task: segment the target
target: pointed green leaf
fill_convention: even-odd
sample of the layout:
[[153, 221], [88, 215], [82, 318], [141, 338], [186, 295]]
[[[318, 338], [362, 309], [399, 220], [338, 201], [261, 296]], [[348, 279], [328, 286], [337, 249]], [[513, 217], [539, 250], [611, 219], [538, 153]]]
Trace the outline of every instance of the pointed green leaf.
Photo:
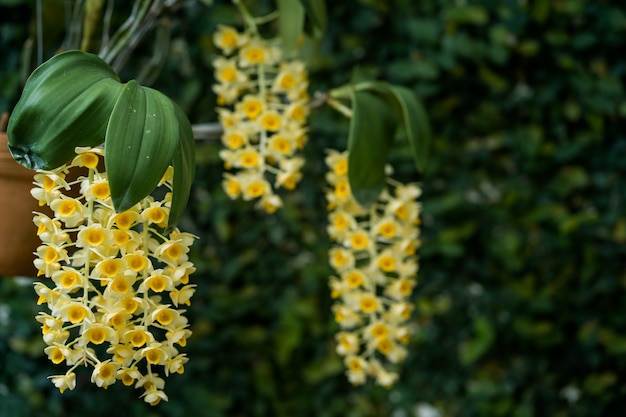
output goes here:
[[295, 0], [278, 0], [277, 2], [279, 13], [279, 31], [283, 47], [287, 55], [291, 54], [297, 48], [298, 42], [302, 33], [304, 25], [304, 9], [301, 3]]
[[403, 125], [406, 131], [410, 145], [417, 168], [422, 172], [425, 168], [427, 159], [429, 154], [431, 138], [429, 122], [425, 111], [421, 103], [413, 91], [405, 87], [391, 86], [391, 91], [400, 105], [402, 115]]
[[105, 162], [114, 206], [118, 212], [126, 210], [140, 201], [155, 189], [171, 162], [179, 140], [179, 127], [172, 101], [158, 91], [139, 86], [134, 80], [125, 85], [113, 110], [106, 133], [105, 148]]
[[322, 36], [326, 29], [327, 23], [327, 13], [326, 9], [325, 0], [300, 0], [300, 2], [306, 11], [306, 15], [312, 27], [311, 34], [318, 38]]
[[431, 142], [431, 136], [428, 118], [421, 102], [413, 91], [405, 87], [393, 85], [388, 83], [375, 81], [376, 82], [364, 82], [357, 86], [357, 90], [370, 91], [376, 92], [387, 100], [391, 108], [395, 113], [397, 118], [406, 131], [408, 139], [416, 166], [421, 172], [425, 169]]
[[366, 206], [376, 201], [385, 184], [385, 167], [388, 152], [392, 143], [394, 130], [393, 115], [389, 112], [387, 104], [377, 96], [366, 91], [352, 91], [352, 107], [353, 115], [350, 122], [348, 145], [348, 177], [352, 193], [359, 203]]
[[174, 106], [179, 127], [179, 141], [178, 146], [174, 154], [173, 163], [174, 172], [173, 175], [173, 193], [168, 224], [168, 229], [175, 227], [183, 213], [189, 197], [191, 187], [195, 173], [195, 143], [190, 122], [180, 107], [174, 104]]
[[122, 87], [114, 71], [103, 61], [95, 55], [77, 51], [68, 51], [55, 56], [36, 69], [27, 80], [21, 97], [13, 111], [8, 125], [9, 147], [16, 161], [31, 169], [53, 169], [69, 161], [74, 155], [74, 147], [79, 146], [94, 146], [103, 142], [109, 117]]

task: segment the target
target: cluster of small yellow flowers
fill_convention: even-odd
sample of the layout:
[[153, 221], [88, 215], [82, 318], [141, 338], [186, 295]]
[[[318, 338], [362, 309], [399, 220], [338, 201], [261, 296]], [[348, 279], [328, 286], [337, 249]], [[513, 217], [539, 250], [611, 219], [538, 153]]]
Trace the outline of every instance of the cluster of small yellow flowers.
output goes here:
[[282, 200], [273, 190], [280, 188], [293, 190], [302, 177], [301, 170], [305, 160], [295, 154], [302, 149], [307, 139], [305, 124], [309, 113], [307, 88], [308, 84], [305, 63], [295, 60], [285, 61], [281, 48], [262, 38], [256, 33], [242, 33], [231, 27], [219, 26], [214, 36], [214, 43], [224, 54], [213, 61], [216, 83], [214, 90], [218, 96], [218, 115], [224, 130], [222, 141], [225, 148], [219, 153], [226, 169], [234, 172], [224, 174], [223, 187], [230, 199], [258, 200], [257, 206], [270, 214], [282, 206]]
[[[100, 172], [99, 165], [103, 152], [100, 148], [76, 148], [77, 155], [72, 162], [53, 171], [40, 171], [36, 174], [32, 194], [43, 205], [49, 206], [54, 214], [50, 217], [42, 213], [35, 213], [34, 219], [42, 244], [37, 250], [35, 264], [39, 275], [50, 279], [47, 286], [44, 282], [35, 283], [35, 291], [39, 295], [38, 304], [47, 304], [50, 313], [40, 312], [36, 318], [42, 325], [43, 338], [46, 344], [45, 353], [54, 364], [65, 363], [69, 368], [65, 374], [50, 377], [61, 392], [76, 387], [75, 369], [80, 365], [93, 367], [90, 381], [105, 389], [119, 379], [125, 385], [144, 389], [142, 396], [146, 402], [154, 405], [168, 398], [164, 391], [164, 379], [156, 372], [161, 368], [166, 376], [172, 373], [182, 373], [188, 357], [179, 351], [191, 334], [182, 306], [189, 305], [196, 286], [189, 284], [189, 275], [196, 270], [187, 257], [195, 236], [175, 229], [165, 237], [163, 227], [167, 225], [171, 201], [172, 167], [168, 169], [159, 186], [165, 196], [160, 201], [150, 196], [126, 211], [117, 214], [113, 208], [106, 172]], [[83, 170], [75, 181], [65, 180], [70, 169]]]
[[411, 317], [412, 306], [408, 300], [416, 283], [418, 267], [415, 253], [420, 244], [419, 231], [421, 205], [416, 201], [422, 190], [415, 184], [404, 185], [388, 179], [393, 188], [393, 194], [387, 189], [383, 190], [377, 203], [366, 209], [360, 206], [352, 196], [348, 182], [347, 152], [341, 153], [331, 150], [326, 158], [326, 163], [329, 168], [326, 178], [331, 187], [327, 192], [329, 214], [328, 233], [335, 246], [329, 251], [330, 263], [337, 275], [330, 278], [331, 295], [336, 301], [333, 307], [334, 316], [341, 329], [336, 336], [338, 354], [342, 356], [347, 369], [346, 373], [350, 382], [355, 385], [363, 384], [368, 376], [374, 378], [377, 384], [388, 387], [397, 380], [398, 374], [388, 368], [388, 364], [402, 363], [407, 354], [406, 344], [409, 340], [410, 330], [406, 322]]

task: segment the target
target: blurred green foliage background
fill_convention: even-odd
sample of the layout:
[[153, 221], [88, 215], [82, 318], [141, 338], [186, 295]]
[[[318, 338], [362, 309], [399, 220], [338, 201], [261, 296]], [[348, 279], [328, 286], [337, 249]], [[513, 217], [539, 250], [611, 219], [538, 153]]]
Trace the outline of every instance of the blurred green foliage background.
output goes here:
[[[287, 197], [284, 209], [268, 217], [245, 203], [230, 201], [222, 191], [217, 141], [197, 142], [198, 171], [183, 228], [200, 236], [191, 256], [199, 268], [193, 279], [199, 288], [188, 311], [194, 333], [186, 350], [191, 359], [184, 375], [171, 376], [166, 384], [170, 401], [151, 408], [136, 398], [137, 393], [118, 384], [105, 391], [90, 384], [87, 372], [80, 376], [76, 390], [60, 395], [46, 377], [63, 371], [44, 358], [31, 279], [0, 278], [0, 416], [173, 416], [391, 416], [395, 417], [492, 416], [622, 416], [626, 399], [626, 97], [625, 92], [626, 4], [607, 0], [389, 0], [328, 1], [329, 25], [317, 49], [307, 51], [311, 72], [311, 93], [346, 84], [355, 65], [379, 78], [414, 89], [423, 99], [430, 116], [435, 139], [427, 171], [418, 176], [401, 137], [391, 158], [399, 178], [424, 184], [423, 246], [420, 251], [420, 278], [414, 299], [416, 332], [398, 384], [389, 390], [371, 385], [353, 389], [343, 375], [343, 366], [334, 350], [334, 331], [329, 299], [323, 155], [326, 147], [346, 148], [347, 121], [326, 108], [316, 109], [311, 116], [305, 175], [298, 192]], [[194, 123], [216, 121], [210, 62], [216, 53], [210, 38], [217, 24], [241, 23], [229, 1], [216, 1], [209, 5], [192, 1], [174, 15], [169, 55], [154, 86], [178, 101]], [[19, 97], [25, 41], [34, 35], [34, 1], [0, 1], [0, 111], [9, 111]], [[62, 39], [61, 0], [44, 2], [45, 54], [50, 57]], [[122, 79], [132, 78], [153, 52], [148, 37], [122, 72]], [[271, 11], [272, 1], [248, 1], [259, 15]]]

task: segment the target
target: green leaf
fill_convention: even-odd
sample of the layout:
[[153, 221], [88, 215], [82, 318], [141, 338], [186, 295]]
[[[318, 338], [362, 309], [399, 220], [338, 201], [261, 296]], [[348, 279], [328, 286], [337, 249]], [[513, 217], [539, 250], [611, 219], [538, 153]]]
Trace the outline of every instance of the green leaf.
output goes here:
[[413, 91], [405, 87], [392, 85], [385, 82], [367, 82], [357, 85], [357, 90], [373, 91], [382, 95], [388, 102], [391, 107], [395, 112], [397, 118], [406, 131], [408, 139], [416, 166], [422, 172], [425, 168], [431, 142], [431, 137], [430, 128], [427, 115], [421, 102]]
[[174, 170], [173, 177], [173, 193], [168, 223], [168, 230], [176, 226], [186, 206], [195, 173], [195, 143], [190, 122], [180, 107], [174, 104], [175, 112], [179, 128], [179, 142], [173, 158], [173, 166]]
[[327, 13], [326, 9], [325, 0], [300, 0], [300, 2], [306, 11], [306, 15], [312, 27], [312, 35], [318, 38], [322, 36], [326, 29], [327, 23]]
[[16, 161], [30, 169], [53, 169], [69, 161], [74, 155], [74, 147], [79, 146], [95, 146], [103, 142], [109, 117], [122, 87], [114, 71], [103, 61], [95, 55], [79, 51], [68, 51], [55, 56], [36, 69], [28, 79], [21, 97], [13, 111], [8, 125], [9, 147]]
[[158, 91], [140, 86], [134, 81], [130, 81], [124, 87], [112, 112], [106, 133], [105, 148], [105, 162], [111, 190], [111, 195], [116, 211], [120, 212], [128, 209], [150, 194], [156, 187], [170, 164], [179, 141], [179, 127], [173, 104], [170, 99]]
[[391, 86], [391, 91], [400, 105], [402, 116], [403, 125], [406, 131], [415, 162], [418, 169], [422, 171], [425, 169], [430, 147], [431, 138], [429, 122], [425, 111], [421, 103], [413, 91], [405, 87]]
[[376, 201], [385, 184], [385, 167], [394, 132], [393, 119], [385, 102], [378, 97], [366, 91], [358, 91], [352, 90], [352, 107], [353, 115], [350, 122], [348, 145], [348, 177], [352, 193], [359, 203], [366, 206]]
[[474, 328], [476, 335], [461, 346], [460, 359], [463, 364], [468, 365], [473, 363], [485, 354], [493, 344], [495, 340], [495, 332], [489, 320], [484, 316], [479, 316], [474, 321]]
[[460, 5], [448, 9], [445, 13], [445, 18], [453, 22], [461, 24], [469, 24], [481, 26], [488, 23], [489, 17], [486, 9], [480, 6], [472, 5]]
[[283, 47], [287, 55], [291, 54], [297, 48], [298, 42], [302, 33], [304, 25], [304, 9], [301, 3], [295, 0], [279, 0], [277, 1], [279, 13], [279, 31]]

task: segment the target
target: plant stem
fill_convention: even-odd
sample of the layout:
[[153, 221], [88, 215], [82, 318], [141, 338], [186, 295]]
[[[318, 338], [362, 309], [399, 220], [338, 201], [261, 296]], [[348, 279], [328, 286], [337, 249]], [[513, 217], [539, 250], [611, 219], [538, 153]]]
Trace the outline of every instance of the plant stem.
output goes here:
[[[78, 49], [80, 42], [81, 37], [82, 21], [82, 17], [84, 10], [84, 0], [76, 0], [73, 11], [69, 13], [70, 15], [69, 20], [66, 21], [66, 38], [64, 42], [63, 48], [67, 50], [72, 49]], [[67, 20], [67, 13], [66, 18]]]
[[36, 15], [37, 37], [37, 65], [39, 66], [43, 61], [43, 36], [42, 13], [43, 15], [41, 0], [37, 0], [36, 5]]
[[336, 110], [341, 113], [348, 118], [352, 118], [353, 114], [352, 109], [351, 109], [342, 103], [330, 96], [326, 96], [326, 103]]
[[99, 54], [102, 59], [109, 64], [112, 64], [113, 60], [126, 48], [137, 31], [144, 22], [147, 15], [153, 3], [153, 0], [139, 0], [133, 4], [133, 8], [129, 17], [116, 32], [109, 43], [103, 46]]
[[262, 24], [269, 22], [278, 18], [279, 17], [279, 13], [278, 11], [274, 11], [265, 16], [258, 17], [254, 18], [255, 23], [259, 25]]
[[196, 140], [203, 139], [219, 139], [223, 132], [223, 128], [220, 122], [215, 123], [195, 124], [192, 127], [193, 135]]
[[257, 24], [255, 19], [241, 1], [242, 0], [232, 0], [233, 4], [238, 8], [248, 28], [253, 34], [258, 35], [258, 31]]
[[114, 0], [108, 0], [106, 9], [103, 18], [103, 32], [101, 45], [105, 45], [109, 42], [110, 36], [110, 29], [114, 6]]

